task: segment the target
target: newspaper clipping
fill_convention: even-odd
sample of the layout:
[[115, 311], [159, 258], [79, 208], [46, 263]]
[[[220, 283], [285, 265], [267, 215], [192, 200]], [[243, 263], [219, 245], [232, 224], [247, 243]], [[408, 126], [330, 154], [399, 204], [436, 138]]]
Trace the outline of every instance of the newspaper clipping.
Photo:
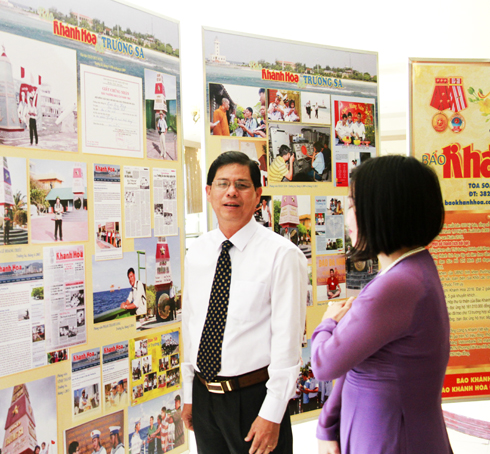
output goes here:
[[153, 168], [154, 221], [155, 236], [169, 236], [178, 234], [177, 215], [177, 193], [176, 170], [170, 169]]
[[73, 403], [73, 413], [75, 416], [83, 413], [100, 411], [100, 385], [101, 381], [100, 366], [100, 349], [97, 348], [72, 354], [72, 381]]
[[104, 395], [104, 408], [111, 411], [123, 408], [128, 405], [128, 395], [127, 391], [128, 383], [129, 358], [128, 353], [128, 340], [104, 346], [103, 349], [103, 373]]
[[122, 251], [122, 237], [120, 229], [121, 225], [121, 197], [120, 174], [120, 165], [94, 164], [94, 216], [96, 239], [95, 259], [100, 260], [121, 259], [123, 254]]
[[126, 166], [124, 169], [125, 210], [125, 234], [126, 238], [132, 238], [151, 237], [151, 211], [150, 188], [150, 171], [148, 167], [140, 167]]
[[73, 246], [49, 247], [44, 248], [44, 288], [47, 349], [51, 350], [78, 345], [86, 342], [85, 303], [85, 278], [84, 245], [74, 245]]
[[32, 368], [46, 365], [46, 359], [43, 288], [43, 265], [42, 260], [37, 261], [23, 261], [8, 263], [1, 263], [0, 268], [0, 324], [2, 328], [0, 332], [0, 343], [3, 352], [8, 361], [2, 361], [0, 367], [0, 377]]

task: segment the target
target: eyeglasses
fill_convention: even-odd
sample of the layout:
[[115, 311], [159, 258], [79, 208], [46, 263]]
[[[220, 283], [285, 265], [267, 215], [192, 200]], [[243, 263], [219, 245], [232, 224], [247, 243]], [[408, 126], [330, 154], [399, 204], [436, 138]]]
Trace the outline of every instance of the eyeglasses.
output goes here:
[[252, 188], [253, 184], [249, 181], [245, 180], [238, 180], [231, 182], [233, 181], [221, 179], [219, 180], [215, 180], [212, 184], [216, 189], [220, 191], [224, 191], [226, 190], [233, 184], [234, 186], [237, 191], [245, 191], [251, 188]]

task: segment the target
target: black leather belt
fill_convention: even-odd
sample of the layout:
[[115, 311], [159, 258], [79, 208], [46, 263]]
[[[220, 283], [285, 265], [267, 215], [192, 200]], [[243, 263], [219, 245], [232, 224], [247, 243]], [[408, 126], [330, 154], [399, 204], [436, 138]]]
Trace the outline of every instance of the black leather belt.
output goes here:
[[243, 375], [232, 377], [216, 377], [217, 381], [215, 382], [207, 382], [200, 373], [196, 372], [196, 375], [202, 384], [204, 384], [209, 392], [213, 393], [222, 394], [255, 385], [267, 381], [269, 377], [267, 369], [269, 367], [265, 367]]

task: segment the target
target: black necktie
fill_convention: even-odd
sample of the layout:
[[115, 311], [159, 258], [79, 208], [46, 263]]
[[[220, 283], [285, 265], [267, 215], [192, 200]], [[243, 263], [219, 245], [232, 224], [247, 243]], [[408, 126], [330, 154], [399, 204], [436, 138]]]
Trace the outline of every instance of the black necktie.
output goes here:
[[217, 264], [211, 291], [210, 300], [203, 330], [199, 346], [197, 361], [197, 365], [205, 380], [209, 382], [213, 380], [221, 369], [221, 355], [223, 338], [227, 316], [231, 278], [231, 263], [230, 256], [228, 251], [233, 245], [228, 239], [222, 243], [222, 249]]

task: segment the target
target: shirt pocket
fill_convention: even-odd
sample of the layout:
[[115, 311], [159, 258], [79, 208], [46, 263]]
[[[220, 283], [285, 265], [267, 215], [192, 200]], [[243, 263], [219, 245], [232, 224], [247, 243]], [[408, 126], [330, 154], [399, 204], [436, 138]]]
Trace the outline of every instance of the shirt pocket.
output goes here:
[[268, 287], [263, 283], [251, 281], [233, 281], [230, 291], [230, 298], [228, 310], [228, 316], [238, 321], [258, 321], [264, 316], [270, 313], [270, 301]]

